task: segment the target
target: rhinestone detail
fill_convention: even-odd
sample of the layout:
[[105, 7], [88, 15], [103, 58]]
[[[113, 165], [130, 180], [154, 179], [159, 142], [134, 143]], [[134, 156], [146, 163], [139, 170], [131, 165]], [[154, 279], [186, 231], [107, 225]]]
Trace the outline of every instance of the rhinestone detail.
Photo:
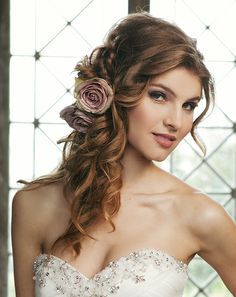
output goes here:
[[39, 255], [34, 262], [33, 266], [34, 280], [37, 281], [39, 287], [45, 287], [49, 279], [55, 283], [55, 288], [57, 293], [68, 297], [105, 297], [115, 294], [119, 289], [121, 282], [126, 279], [131, 279], [136, 284], [143, 282], [145, 282], [145, 272], [151, 265], [161, 272], [169, 269], [173, 269], [178, 273], [183, 273], [187, 278], [188, 274], [188, 267], [186, 263], [173, 257], [162, 251], [152, 250], [141, 250], [132, 252], [127, 256], [122, 257], [115, 261], [111, 261], [105, 268], [96, 274], [92, 278], [88, 278], [78, 271], [72, 266], [65, 261], [52, 255], [42, 254]]

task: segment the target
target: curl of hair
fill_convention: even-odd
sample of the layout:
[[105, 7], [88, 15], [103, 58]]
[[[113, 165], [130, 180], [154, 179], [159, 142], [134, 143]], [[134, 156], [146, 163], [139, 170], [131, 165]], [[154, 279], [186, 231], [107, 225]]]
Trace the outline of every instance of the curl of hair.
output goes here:
[[55, 241], [52, 251], [59, 243], [66, 247], [71, 247], [78, 254], [81, 247], [80, 243], [83, 236], [88, 236], [94, 239], [88, 232], [88, 228], [99, 218], [108, 221], [115, 230], [112, 218], [118, 211], [120, 206], [120, 190], [122, 186], [122, 166], [121, 161], [127, 141], [128, 124], [127, 111], [137, 105], [148, 84], [149, 80], [153, 77], [180, 66], [185, 67], [199, 77], [206, 102], [205, 108], [192, 124], [191, 135], [205, 155], [207, 150], [204, 145], [194, 131], [208, 111], [211, 104], [214, 104], [214, 84], [211, 76], [204, 63], [202, 54], [197, 50], [195, 41], [189, 37], [178, 27], [161, 19], [153, 17], [146, 13], [137, 13], [130, 15], [119, 22], [111, 29], [103, 45], [97, 48], [91, 53], [90, 57], [86, 57], [76, 65], [77, 74], [85, 79], [96, 77], [104, 78], [113, 88], [115, 96], [110, 109], [101, 115], [94, 115], [94, 123], [89, 129], [87, 133], [83, 134], [73, 131], [68, 137], [64, 138], [63, 159], [56, 171], [50, 175], [39, 178], [31, 182], [23, 182], [36, 187], [61, 181], [64, 186], [64, 194], [71, 208], [71, 219], [67, 230]]

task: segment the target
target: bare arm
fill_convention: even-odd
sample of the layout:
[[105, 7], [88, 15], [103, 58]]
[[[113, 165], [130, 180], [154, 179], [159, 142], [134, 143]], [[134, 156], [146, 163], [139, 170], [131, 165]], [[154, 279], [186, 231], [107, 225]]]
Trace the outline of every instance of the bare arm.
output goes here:
[[13, 249], [14, 271], [16, 293], [16, 297], [34, 297], [34, 286], [32, 266], [36, 256], [41, 252], [42, 234], [42, 221], [40, 218], [40, 211], [35, 204], [35, 199], [33, 199], [34, 191], [23, 191], [21, 192], [17, 192], [13, 200], [12, 209], [12, 237]]
[[204, 202], [198, 210], [197, 229], [200, 241], [200, 249], [198, 254], [215, 269], [220, 276], [227, 287], [234, 296], [236, 296], [236, 224], [224, 209], [219, 204], [212, 201], [208, 200], [210, 198], [202, 197]]

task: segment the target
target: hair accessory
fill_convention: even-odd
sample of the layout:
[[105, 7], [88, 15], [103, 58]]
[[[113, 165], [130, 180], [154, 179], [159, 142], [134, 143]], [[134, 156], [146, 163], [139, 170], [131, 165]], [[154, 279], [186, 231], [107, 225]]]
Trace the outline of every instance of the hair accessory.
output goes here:
[[105, 112], [110, 106], [113, 99], [113, 91], [109, 84], [108, 84], [106, 80], [97, 77], [92, 79], [84, 80], [80, 78], [75, 78], [75, 83], [74, 96], [77, 101], [73, 104], [64, 108], [60, 113], [60, 117], [66, 121], [70, 127], [80, 132], [86, 133], [87, 129], [93, 122], [92, 116], [90, 116], [86, 113], [101, 114]]
[[84, 81], [79, 78], [75, 78], [75, 85], [74, 96], [76, 99], [76, 103], [79, 109], [87, 111], [92, 113], [101, 114], [105, 112], [110, 106], [113, 99], [113, 93], [112, 89], [109, 85], [106, 80], [99, 78], [95, 78]]
[[92, 123], [93, 122], [91, 118], [83, 112], [76, 107], [78, 106], [75, 106], [75, 103], [64, 108], [60, 113], [60, 117], [66, 121], [70, 127], [71, 127], [79, 132], [86, 133], [87, 129]]

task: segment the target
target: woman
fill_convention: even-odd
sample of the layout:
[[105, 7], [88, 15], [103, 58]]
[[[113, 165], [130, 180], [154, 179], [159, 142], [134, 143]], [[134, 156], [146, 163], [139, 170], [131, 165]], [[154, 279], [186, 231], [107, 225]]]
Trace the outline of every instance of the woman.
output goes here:
[[[185, 183], [173, 175], [154, 165], [153, 161], [163, 161], [189, 132], [204, 153], [205, 147], [196, 136], [195, 129], [214, 101], [213, 85], [211, 76], [203, 62], [203, 58], [197, 49], [195, 42], [177, 27], [167, 22], [144, 13], [129, 15], [113, 27], [103, 45], [95, 49], [89, 58], [83, 60], [76, 66], [77, 74], [74, 93], [76, 101], [62, 110], [60, 115], [73, 128], [73, 132], [60, 141], [65, 142], [62, 162], [54, 173], [29, 183], [14, 196], [12, 230], [15, 280], [17, 297], [40, 296], [123, 296], [174, 297], [181, 296], [188, 276], [188, 264], [197, 253], [218, 272], [228, 289], [236, 296], [236, 225], [222, 207], [205, 194]], [[207, 102], [204, 111], [193, 121], [194, 111], [203, 96]]]

